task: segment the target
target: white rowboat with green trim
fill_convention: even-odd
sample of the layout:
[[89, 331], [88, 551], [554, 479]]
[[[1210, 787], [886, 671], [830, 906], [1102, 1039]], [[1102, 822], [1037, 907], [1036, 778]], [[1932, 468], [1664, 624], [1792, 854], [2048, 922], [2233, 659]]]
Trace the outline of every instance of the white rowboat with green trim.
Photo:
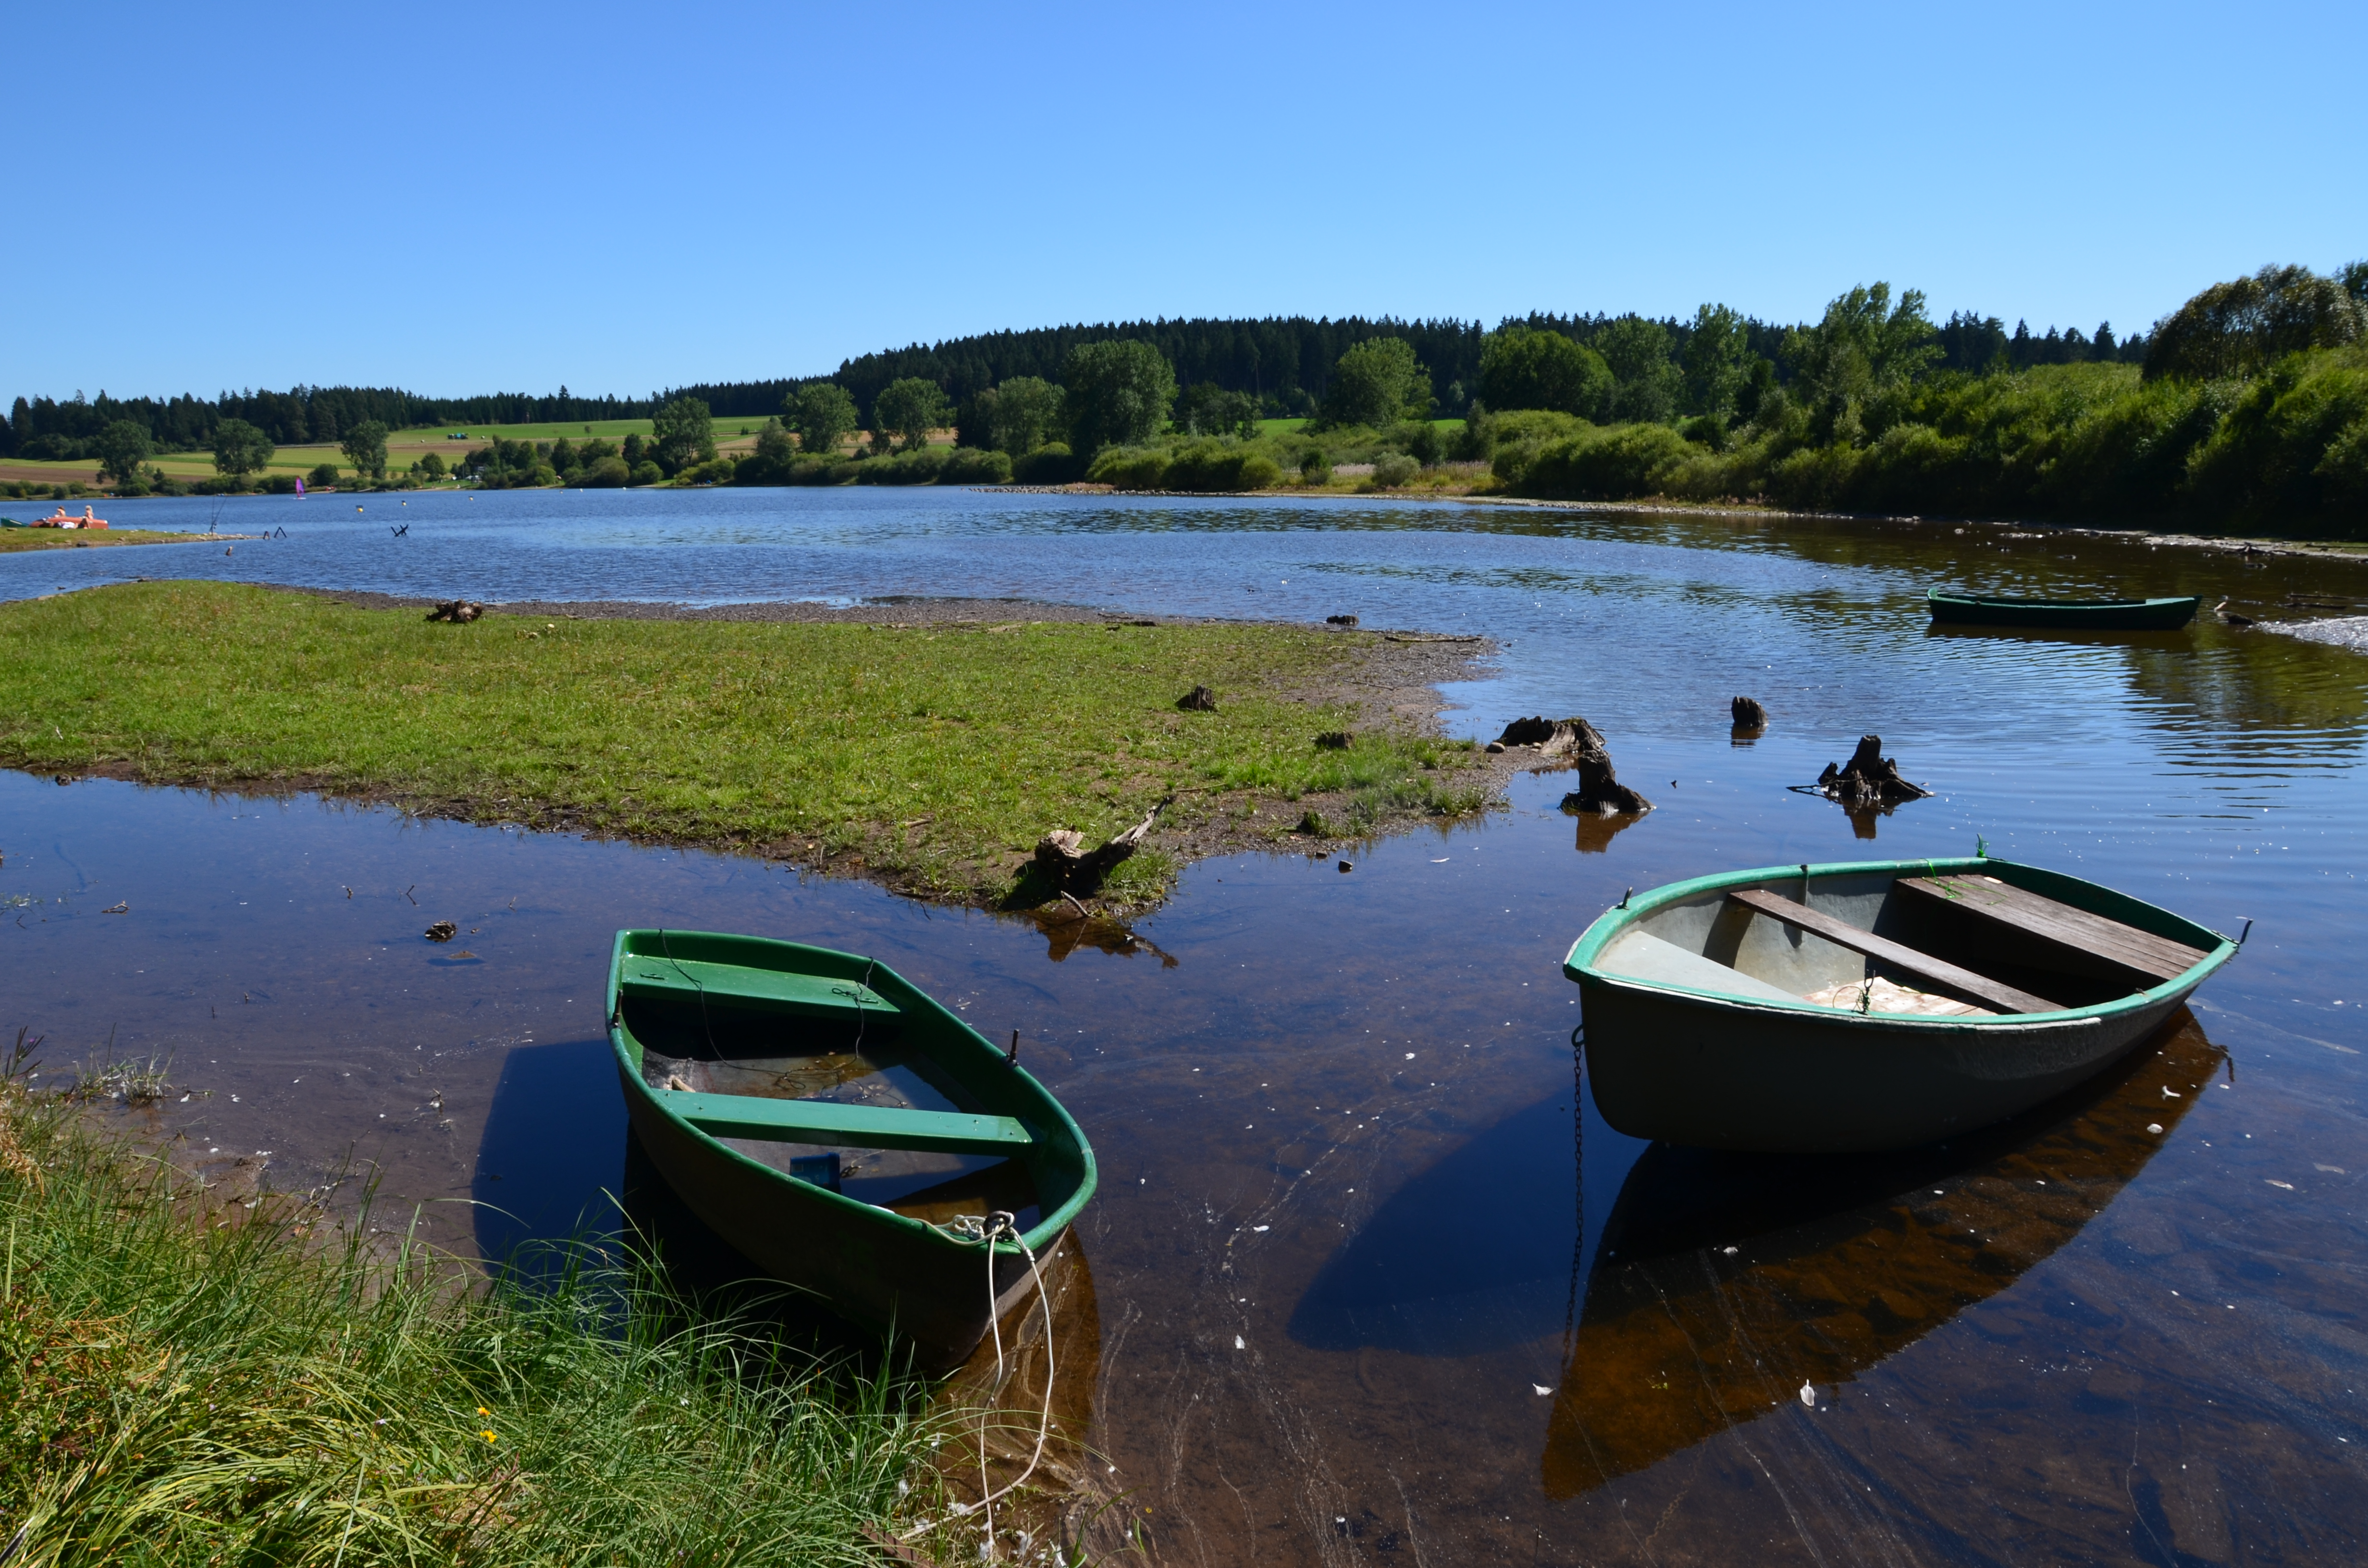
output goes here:
[[1599, 1108], [1611, 1126], [1635, 1136], [1713, 1148], [1798, 1153], [1872, 1151], [1916, 1146], [2001, 1120], [2083, 1082], [2153, 1034], [2238, 947], [2238, 941], [2110, 888], [2052, 870], [1982, 857], [1760, 868], [1706, 876], [1633, 895], [1592, 923], [1569, 952], [1565, 972], [1582, 988], [1588, 1063]]

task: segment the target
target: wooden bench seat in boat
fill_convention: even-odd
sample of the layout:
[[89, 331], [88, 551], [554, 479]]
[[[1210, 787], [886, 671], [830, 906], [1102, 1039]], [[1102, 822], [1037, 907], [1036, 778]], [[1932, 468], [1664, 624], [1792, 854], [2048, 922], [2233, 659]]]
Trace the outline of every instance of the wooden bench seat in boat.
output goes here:
[[664, 1104], [709, 1136], [869, 1148], [1012, 1155], [1025, 1151], [1034, 1141], [1023, 1123], [1010, 1117], [755, 1096], [671, 1092], [662, 1095]]
[[2207, 958], [2206, 952], [1986, 876], [1962, 875], [1900, 879], [1896, 885], [1921, 897], [1944, 903], [1975, 915], [2115, 964], [2157, 983], [2176, 978]]
[[682, 1002], [703, 1000], [729, 1004], [752, 1004], [772, 1010], [814, 1017], [900, 1016], [897, 1006], [857, 981], [690, 960], [673, 960], [639, 955], [626, 958], [618, 970], [620, 994]]
[[1763, 889], [1731, 890], [1726, 896], [1737, 903], [1844, 948], [1969, 995], [2007, 1013], [2041, 1013], [2059, 1010], [2059, 1005], [1862, 929]]

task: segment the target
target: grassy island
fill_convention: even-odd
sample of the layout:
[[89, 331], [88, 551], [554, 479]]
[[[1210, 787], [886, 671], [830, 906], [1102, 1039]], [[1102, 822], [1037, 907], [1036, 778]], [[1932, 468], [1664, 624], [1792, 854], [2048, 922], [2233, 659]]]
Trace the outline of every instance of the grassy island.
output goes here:
[[[0, 719], [0, 766], [211, 787], [312, 790], [388, 801], [430, 814], [742, 850], [871, 876], [915, 894], [979, 903], [1032, 896], [1019, 873], [1044, 832], [1072, 827], [1096, 843], [1172, 798], [1144, 851], [1120, 867], [1107, 891], [1122, 904], [1154, 901], [1184, 858], [1247, 844], [1363, 835], [1400, 821], [1478, 808], [1493, 785], [1484, 757], [1395, 718], [1361, 672], [1383, 647], [1375, 635], [1277, 625], [1030, 622], [892, 624], [564, 619], [494, 614], [470, 624], [426, 622], [417, 609], [364, 609], [308, 594], [204, 582], [126, 584], [0, 607], [0, 683], [17, 697]], [[1216, 711], [1179, 711], [1177, 699], [1199, 685], [1215, 691]]]

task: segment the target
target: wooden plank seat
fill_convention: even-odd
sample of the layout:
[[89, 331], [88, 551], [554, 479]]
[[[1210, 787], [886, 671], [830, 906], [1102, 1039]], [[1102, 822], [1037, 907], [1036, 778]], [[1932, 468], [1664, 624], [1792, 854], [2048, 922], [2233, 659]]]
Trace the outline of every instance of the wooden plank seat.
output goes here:
[[1728, 897], [1746, 907], [1854, 951], [1968, 995], [2007, 1013], [2037, 1013], [2061, 1010], [2059, 1005], [1852, 926], [1780, 895], [1760, 890], [1730, 891]]
[[1010, 1117], [854, 1105], [824, 1101], [677, 1092], [663, 1094], [664, 1103], [709, 1136], [870, 1148], [1012, 1155], [1025, 1151], [1035, 1141], [1023, 1123]]
[[2176, 978], [2209, 957], [2206, 952], [1986, 876], [1958, 875], [1899, 880], [1896, 885], [1922, 897], [1942, 902], [1983, 918], [2109, 961], [2157, 983]]
[[814, 1017], [900, 1016], [897, 1006], [859, 982], [729, 964], [636, 955], [624, 959], [619, 972], [621, 994], [683, 1002], [700, 1000], [727, 1004], [754, 1004], [768, 1009]]

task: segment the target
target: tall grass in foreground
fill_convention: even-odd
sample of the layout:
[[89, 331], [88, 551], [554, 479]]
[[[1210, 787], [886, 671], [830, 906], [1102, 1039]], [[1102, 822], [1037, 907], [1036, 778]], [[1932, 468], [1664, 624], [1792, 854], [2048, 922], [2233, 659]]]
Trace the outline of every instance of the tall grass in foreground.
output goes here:
[[815, 1360], [751, 1330], [702, 1323], [651, 1273], [580, 1251], [573, 1267], [530, 1290], [466, 1287], [457, 1264], [267, 1196], [252, 1209], [214, 1204], [165, 1161], [99, 1142], [70, 1111], [0, 1083], [0, 1544], [14, 1565], [452, 1563], [826, 1564], [882, 1561], [860, 1531], [885, 1526], [907, 1483], [935, 1494], [916, 1387]]

